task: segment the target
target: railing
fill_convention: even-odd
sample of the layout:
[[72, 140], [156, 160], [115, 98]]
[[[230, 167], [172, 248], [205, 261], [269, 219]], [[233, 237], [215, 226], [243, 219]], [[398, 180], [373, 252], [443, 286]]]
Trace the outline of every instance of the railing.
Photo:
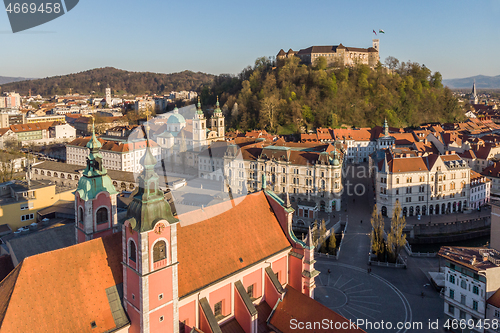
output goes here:
[[406, 244], [405, 243], [404, 248], [408, 255], [412, 257], [436, 257], [438, 253], [434, 252], [414, 252], [411, 250], [411, 246], [407, 241]]
[[368, 260], [369, 264], [371, 265], [375, 265], [385, 267], [404, 268], [406, 268], [407, 265], [407, 261], [400, 255], [398, 255], [398, 259], [397, 259], [396, 263], [382, 262], [376, 261], [372, 261], [370, 253]]
[[[337, 260], [339, 259], [342, 246], [344, 237], [345, 236], [345, 232], [347, 229], [348, 223], [348, 219], [346, 219], [346, 223], [344, 229], [341, 234], [341, 238], [339, 246], [337, 250], [336, 255], [322, 254], [324, 253], [315, 252], [315, 255], [319, 257], [335, 259]], [[328, 230], [327, 233], [329, 236], [333, 229], [333, 236], [335, 233], [335, 229], [334, 231], [335, 226]], [[337, 224], [342, 222], [339, 221]]]

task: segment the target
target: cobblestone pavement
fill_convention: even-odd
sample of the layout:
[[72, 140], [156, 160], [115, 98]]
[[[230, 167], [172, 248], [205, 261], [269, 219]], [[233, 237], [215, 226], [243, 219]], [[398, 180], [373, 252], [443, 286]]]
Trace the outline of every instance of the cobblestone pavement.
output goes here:
[[[439, 270], [439, 258], [408, 258], [407, 269], [372, 266], [368, 266], [369, 242], [369, 235], [371, 228], [370, 219], [373, 207], [373, 193], [370, 179], [366, 177], [356, 178], [350, 171], [346, 178], [360, 190], [364, 188], [364, 192], [358, 191], [358, 195], [351, 193], [346, 195], [341, 218], [348, 221], [339, 260], [316, 257], [316, 269], [321, 272], [316, 281], [317, 286], [315, 298], [320, 302], [353, 321], [360, 319], [379, 323], [383, 320], [392, 324], [393, 328], [377, 329], [373, 327], [360, 327], [369, 332], [445, 332], [442, 328], [444, 316], [443, 312], [444, 304], [437, 291], [430, 286], [428, 272]], [[397, 322], [416, 324], [422, 323], [422, 328], [417, 327], [396, 329]], [[440, 329], [435, 330], [427, 328], [429, 321], [439, 320]], [[368, 166], [362, 165], [355, 168], [355, 175], [359, 174], [360, 168]], [[367, 271], [368, 267], [372, 270], [369, 275]]]

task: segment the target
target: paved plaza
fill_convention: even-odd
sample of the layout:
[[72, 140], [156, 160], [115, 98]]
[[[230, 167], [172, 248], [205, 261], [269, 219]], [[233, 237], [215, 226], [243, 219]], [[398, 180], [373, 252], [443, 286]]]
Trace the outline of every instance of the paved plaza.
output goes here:
[[[428, 271], [439, 271], [439, 258], [408, 258], [407, 269], [373, 266], [368, 266], [368, 258], [370, 241], [369, 236], [371, 229], [370, 219], [374, 202], [371, 181], [366, 177], [359, 179], [347, 174], [347, 180], [352, 184], [362, 184], [357, 189], [365, 188], [364, 192], [359, 195], [350, 196], [345, 193], [341, 219], [348, 222], [339, 260], [317, 257], [316, 269], [322, 272], [316, 280], [317, 288], [315, 292], [315, 299], [347, 318], [353, 321], [360, 319], [373, 322], [389, 322], [393, 325], [392, 329], [378, 329], [366, 327], [360, 327], [369, 332], [445, 332], [442, 327], [444, 315], [443, 310], [443, 300], [435, 289], [430, 286]], [[396, 329], [397, 322], [411, 322], [415, 328]], [[440, 328], [436, 330], [428, 327], [429, 320], [434, 321], [439, 320]], [[422, 328], [417, 328], [416, 323], [422, 323]], [[386, 221], [386, 229], [390, 229], [390, 225]], [[448, 214], [444, 215], [443, 219], [449, 218]], [[356, 168], [366, 167], [362, 165]], [[370, 267], [371, 273], [367, 273]]]

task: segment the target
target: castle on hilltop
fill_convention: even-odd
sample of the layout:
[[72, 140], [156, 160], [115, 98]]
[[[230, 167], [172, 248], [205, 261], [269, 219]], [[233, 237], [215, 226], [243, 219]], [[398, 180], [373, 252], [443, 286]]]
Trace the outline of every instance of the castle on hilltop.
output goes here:
[[330, 46], [312, 46], [308, 48], [295, 51], [291, 49], [286, 53], [282, 48], [277, 55], [277, 59], [278, 61], [295, 56], [299, 57], [302, 63], [310, 65], [314, 63], [317, 58], [322, 57], [326, 58], [328, 66], [352, 66], [358, 64], [364, 64], [374, 68], [380, 60], [379, 51], [379, 39], [373, 39], [372, 47], [366, 48], [345, 47], [342, 44]]

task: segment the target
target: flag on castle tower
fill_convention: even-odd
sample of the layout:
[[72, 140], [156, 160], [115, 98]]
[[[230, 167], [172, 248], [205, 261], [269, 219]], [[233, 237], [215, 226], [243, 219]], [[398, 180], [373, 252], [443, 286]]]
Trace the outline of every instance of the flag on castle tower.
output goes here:
[[373, 32], [376, 36], [377, 34], [375, 30], [374, 29]]
[[384, 30], [380, 29], [379, 28], [379, 33], [385, 33]]

